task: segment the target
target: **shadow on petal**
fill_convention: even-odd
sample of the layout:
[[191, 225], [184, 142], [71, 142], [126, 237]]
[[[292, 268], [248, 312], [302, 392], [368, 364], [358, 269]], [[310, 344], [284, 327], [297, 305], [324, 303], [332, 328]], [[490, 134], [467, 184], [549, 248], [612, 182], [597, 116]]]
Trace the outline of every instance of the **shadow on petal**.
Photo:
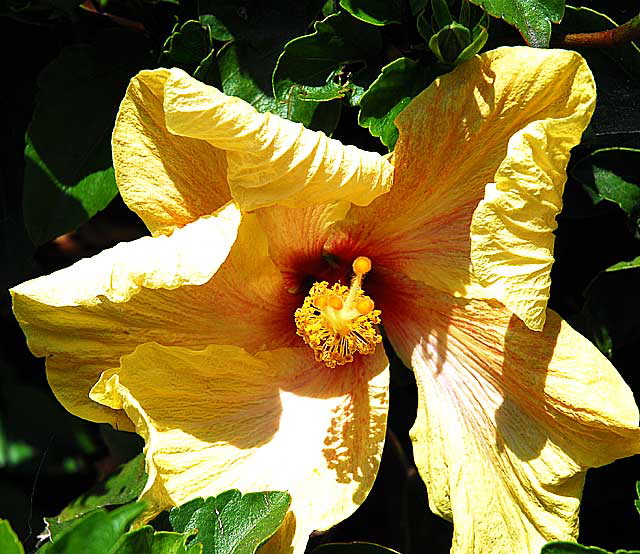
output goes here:
[[522, 421], [521, 415], [523, 411], [537, 415], [537, 419], [548, 419], [545, 395], [545, 386], [547, 371], [552, 359], [560, 327], [560, 321], [555, 319], [548, 322], [540, 336], [543, 340], [530, 340], [523, 343], [523, 337], [531, 333], [531, 339], [536, 338], [533, 331], [529, 331], [524, 323], [515, 315], [510, 318], [504, 339], [504, 359], [502, 364], [501, 387], [502, 403], [498, 408], [495, 415], [497, 433], [496, 438], [498, 448], [509, 448], [521, 461], [528, 461], [538, 457], [548, 439], [544, 426], [529, 426], [525, 429], [520, 425]]
[[[276, 355], [293, 355], [297, 360], [296, 370], [280, 382], [281, 394], [285, 407], [291, 399], [287, 400], [288, 393], [306, 399], [305, 404], [311, 406], [320, 402], [323, 406], [322, 420], [317, 429], [323, 440], [322, 453], [328, 470], [334, 472], [337, 482], [341, 484], [358, 483], [352, 499], [357, 505], [364, 501], [376, 475], [385, 437], [388, 399], [388, 362], [381, 345], [372, 356], [357, 356], [353, 363], [331, 369], [315, 360], [309, 348], [280, 350]], [[314, 416], [308, 411], [305, 417], [311, 421]]]

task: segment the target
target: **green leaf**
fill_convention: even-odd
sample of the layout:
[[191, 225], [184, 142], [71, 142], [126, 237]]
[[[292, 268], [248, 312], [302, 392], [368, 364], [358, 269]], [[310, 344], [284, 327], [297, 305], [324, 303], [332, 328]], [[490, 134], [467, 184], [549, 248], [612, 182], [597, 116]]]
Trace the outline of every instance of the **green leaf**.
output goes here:
[[212, 37], [218, 40], [241, 40], [261, 42], [265, 39], [279, 37], [283, 44], [296, 36], [302, 35], [321, 10], [324, 4], [324, 0], [308, 0], [304, 2], [284, 3], [274, 0], [264, 0], [260, 2], [252, 2], [248, 0], [198, 0], [198, 12], [200, 21], [211, 29], [210, 23], [215, 19], [216, 23], [224, 28], [224, 39], [218, 35]]
[[[59, 472], [87, 454], [95, 454], [95, 443], [89, 430], [90, 424], [70, 414], [60, 406], [51, 393], [35, 386], [22, 384], [11, 376], [10, 369], [5, 367], [0, 362], [0, 405], [4, 408], [0, 414], [0, 468], [5, 467], [36, 471], [41, 462], [42, 455], [46, 451], [46, 465], [42, 469], [45, 473], [50, 470]], [[34, 428], [34, 421], [40, 422]]]
[[548, 47], [551, 34], [551, 22], [558, 23], [563, 17], [565, 5], [565, 0], [470, 0], [475, 4], [481, 7], [492, 16], [501, 18], [518, 29], [528, 45], [535, 47]]
[[398, 554], [396, 551], [386, 547], [372, 543], [362, 542], [352, 542], [350, 543], [328, 543], [319, 546], [312, 551], [312, 554], [391, 554]]
[[633, 260], [629, 261], [625, 261], [619, 262], [611, 266], [604, 270], [604, 271], [608, 273], [616, 271], [619, 271], [627, 269], [633, 269], [640, 268], [640, 255]]
[[600, 350], [609, 357], [617, 350], [627, 345], [636, 343], [640, 338], [640, 322], [636, 316], [640, 311], [640, 289], [637, 285], [640, 275], [640, 256], [631, 261], [621, 262], [611, 266], [597, 275], [587, 287], [584, 294], [585, 300], [582, 311], [582, 315], [587, 326], [586, 330]]
[[202, 24], [208, 27], [212, 39], [218, 41], [225, 42], [233, 39], [233, 35], [224, 23], [216, 16], [209, 14], [200, 15], [199, 20]]
[[468, 60], [480, 52], [485, 45], [488, 39], [488, 30], [484, 27], [480, 26], [473, 30], [476, 32], [475, 37], [471, 42], [458, 56], [455, 61], [455, 63], [460, 63]]
[[392, 23], [401, 23], [402, 19], [402, 6], [400, 0], [340, 0], [340, 6], [355, 17], [367, 23], [378, 26], [383, 26]]
[[259, 546], [275, 533], [282, 523], [290, 505], [291, 499], [287, 492], [267, 492], [242, 494], [237, 490], [231, 490], [206, 499], [198, 498], [171, 510], [169, 516], [171, 524], [175, 531], [186, 532], [197, 530], [196, 540], [202, 543], [204, 552], [214, 552], [218, 554], [253, 554]]
[[115, 546], [112, 549], [108, 554], [202, 554], [202, 544], [195, 542], [187, 546], [187, 543], [194, 533], [177, 533], [164, 531], [156, 532], [154, 528], [150, 526], [144, 526], [134, 531], [131, 531], [122, 536]]
[[442, 63], [449, 64], [453, 64], [461, 54], [471, 43], [471, 32], [464, 26], [454, 22], [444, 27], [431, 37], [428, 44], [431, 50]]
[[574, 543], [568, 542], [552, 542], [543, 546], [541, 550], [541, 554], [611, 554], [610, 552], [596, 547], [589, 547]]
[[343, 97], [351, 86], [349, 82], [350, 74], [342, 75], [342, 81], [338, 81], [337, 77], [344, 73], [345, 65], [365, 61], [370, 58], [377, 58], [383, 44], [378, 29], [362, 23], [345, 13], [339, 13], [328, 17], [323, 21], [315, 23], [314, 32], [295, 39], [285, 45], [283, 53], [279, 57], [273, 76], [273, 86], [276, 98], [281, 102], [286, 102], [293, 94], [302, 99], [323, 101]]
[[179, 67], [192, 74], [201, 64], [205, 58], [211, 54], [212, 46], [209, 32], [209, 28], [198, 21], [191, 20], [186, 22], [179, 27], [177, 25], [173, 32], [166, 40], [159, 58], [159, 65], [166, 67]]
[[436, 75], [432, 69], [408, 58], [398, 58], [383, 68], [382, 72], [365, 93], [360, 100], [360, 111], [358, 121], [361, 126], [368, 128], [372, 135], [380, 138], [383, 144], [392, 150], [398, 137], [398, 131], [394, 124], [395, 118], [409, 102], [431, 82]]
[[277, 101], [273, 93], [272, 78], [276, 63], [286, 44], [295, 37], [303, 35], [322, 7], [323, 2], [319, 0], [290, 4], [286, 4], [272, 0], [258, 3], [224, 0], [199, 0], [199, 15], [214, 15], [224, 22], [234, 38], [219, 51], [217, 60], [222, 90], [227, 94], [243, 98], [261, 112], [267, 111], [303, 124], [308, 127], [331, 134], [337, 124], [340, 112], [340, 102], [307, 102], [294, 97], [285, 102]]
[[633, 223], [637, 231], [640, 229], [640, 177], [636, 169], [640, 166], [640, 150], [628, 148], [606, 148], [595, 151], [580, 161], [573, 167], [572, 176], [582, 184], [595, 204], [605, 200], [615, 203], [622, 209]]
[[[640, 514], [640, 482], [639, 480], [636, 484], [636, 494], [638, 498], [638, 499], [635, 500], [635, 504], [636, 508]], [[640, 265], [640, 257], [635, 259], [637, 260], [639, 265]]]
[[83, 515], [98, 509], [109, 506], [115, 506], [129, 503], [137, 498], [143, 490], [147, 477], [145, 472], [144, 455], [140, 454], [123, 466], [103, 482], [98, 484], [90, 491], [79, 497], [70, 504], [57, 516], [50, 518], [45, 518], [51, 536], [55, 539], [70, 524], [75, 522]]
[[10, 526], [9, 522], [3, 519], [0, 519], [0, 552], [3, 554], [24, 554], [24, 550], [17, 536]]
[[340, 104], [336, 102], [313, 102], [301, 100], [295, 96], [289, 98], [287, 102], [279, 102], [273, 97], [271, 82], [272, 72], [275, 62], [273, 54], [277, 54], [277, 48], [270, 48], [267, 44], [263, 49], [243, 41], [227, 43], [218, 53], [218, 64], [223, 91], [227, 94], [239, 97], [250, 103], [261, 112], [270, 112], [293, 121], [302, 123], [309, 128], [323, 131], [329, 136], [335, 128], [340, 114]]
[[454, 21], [451, 14], [446, 0], [431, 0], [433, 16], [435, 23], [439, 29], [447, 26], [453, 23]]
[[117, 110], [129, 80], [148, 61], [148, 42], [137, 33], [119, 29], [102, 32], [92, 44], [71, 46], [62, 50], [61, 54], [42, 71], [38, 80], [39, 90], [36, 108], [26, 137], [23, 209], [26, 227], [33, 242], [38, 245], [74, 229], [107, 206], [117, 192], [111, 161], [110, 138]]
[[432, 28], [431, 23], [425, 12], [421, 12], [417, 17], [416, 22], [416, 27], [418, 32], [424, 40], [428, 42], [434, 33]]
[[109, 512], [103, 509], [96, 510], [84, 516], [63, 530], [58, 537], [38, 550], [38, 554], [102, 554], [109, 553], [111, 548], [117, 543], [121, 535], [126, 532], [132, 521], [141, 514], [145, 507], [144, 502], [126, 505]]

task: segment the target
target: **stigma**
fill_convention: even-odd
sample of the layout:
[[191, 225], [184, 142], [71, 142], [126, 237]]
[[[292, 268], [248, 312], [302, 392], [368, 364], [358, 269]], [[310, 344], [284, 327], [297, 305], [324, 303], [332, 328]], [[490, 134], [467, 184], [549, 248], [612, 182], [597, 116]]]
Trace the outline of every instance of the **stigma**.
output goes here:
[[316, 360], [324, 363], [330, 368], [352, 362], [355, 354], [371, 354], [382, 340], [376, 326], [380, 323], [380, 310], [376, 310], [372, 299], [364, 294], [362, 287], [363, 278], [372, 268], [371, 260], [363, 255], [353, 261], [352, 267], [354, 276], [349, 287], [338, 283], [331, 286], [325, 281], [314, 283], [300, 308], [294, 314], [298, 334], [314, 352]]

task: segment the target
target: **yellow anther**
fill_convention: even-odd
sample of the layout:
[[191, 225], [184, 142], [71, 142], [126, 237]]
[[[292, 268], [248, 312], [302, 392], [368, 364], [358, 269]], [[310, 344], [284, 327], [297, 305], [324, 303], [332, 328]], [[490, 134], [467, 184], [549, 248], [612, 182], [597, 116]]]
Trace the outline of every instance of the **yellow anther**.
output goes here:
[[358, 256], [354, 261], [352, 265], [353, 270], [356, 275], [363, 275], [367, 273], [371, 270], [372, 265], [371, 261], [368, 257], [364, 256]]
[[360, 300], [355, 304], [355, 308], [361, 315], [365, 315], [371, 312], [374, 308], [374, 302], [370, 298], [366, 297]]
[[328, 305], [332, 307], [332, 308], [336, 310], [340, 310], [342, 309], [344, 305], [343, 301], [340, 297], [333, 295], [328, 298]]
[[356, 353], [366, 355], [374, 352], [377, 344], [383, 341], [376, 327], [380, 322], [380, 310], [375, 310], [373, 300], [364, 294], [361, 288], [362, 276], [371, 266], [370, 259], [361, 257], [356, 260], [366, 260], [366, 265], [362, 262], [354, 263], [360, 269], [367, 269], [361, 273], [356, 273], [350, 287], [337, 283], [330, 287], [326, 281], [314, 283], [302, 306], [295, 311], [295, 321], [298, 335], [314, 350], [316, 360], [324, 363], [332, 368], [352, 362]]

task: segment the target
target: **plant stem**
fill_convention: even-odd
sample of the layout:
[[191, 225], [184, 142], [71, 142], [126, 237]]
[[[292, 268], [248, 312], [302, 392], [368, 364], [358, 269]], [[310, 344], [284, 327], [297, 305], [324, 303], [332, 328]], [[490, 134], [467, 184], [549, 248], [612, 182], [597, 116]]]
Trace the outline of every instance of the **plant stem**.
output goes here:
[[613, 29], [598, 32], [586, 33], [566, 34], [553, 41], [553, 46], [560, 47], [613, 47], [640, 39], [640, 13], [627, 22]]

